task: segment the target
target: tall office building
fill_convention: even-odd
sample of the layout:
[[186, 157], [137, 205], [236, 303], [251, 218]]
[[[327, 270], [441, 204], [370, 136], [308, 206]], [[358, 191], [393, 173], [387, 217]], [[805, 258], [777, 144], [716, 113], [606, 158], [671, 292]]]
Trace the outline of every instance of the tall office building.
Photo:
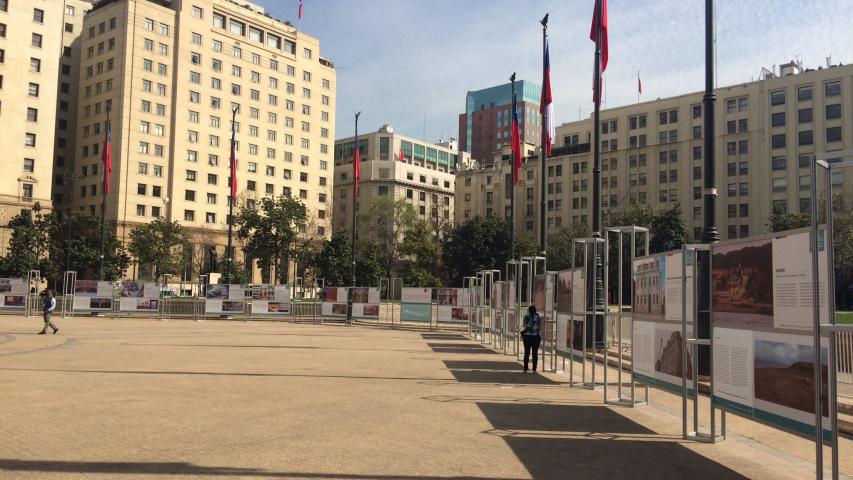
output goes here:
[[[774, 212], [806, 212], [810, 210], [810, 164], [813, 154], [853, 149], [853, 66], [830, 66], [826, 68], [803, 70], [798, 64], [783, 64], [778, 75], [768, 75], [760, 80], [716, 89], [717, 102], [716, 131], [717, 226], [723, 239], [742, 238], [767, 232], [768, 217]], [[639, 204], [665, 209], [679, 202], [689, 231], [699, 239], [703, 222], [702, 200], [703, 158], [703, 94], [699, 92], [601, 111], [602, 204], [605, 225], [610, 213]], [[592, 118], [557, 126], [557, 146], [547, 160], [547, 228], [552, 230], [573, 223], [592, 223]], [[491, 168], [459, 173], [456, 191], [457, 222], [479, 215], [506, 215], [508, 193], [505, 176], [509, 170], [507, 154]], [[526, 157], [516, 197], [516, 231], [534, 238], [538, 229], [540, 199], [538, 156]], [[840, 194], [849, 208], [853, 194], [853, 171], [834, 171], [831, 181], [834, 194]], [[818, 171], [818, 191], [822, 193], [823, 171]]]
[[73, 159], [76, 149], [77, 94], [79, 87], [81, 52], [80, 38], [85, 15], [92, 7], [93, 0], [65, 0], [62, 40], [62, 53], [59, 61], [60, 65], [59, 88], [56, 107], [56, 135], [54, 143], [53, 183], [52, 196], [53, 205], [62, 215], [70, 206], [70, 195], [75, 184], [74, 165]]
[[[128, 241], [131, 229], [159, 217], [178, 222], [189, 230], [193, 245], [188, 257], [214, 248], [222, 253], [226, 244], [231, 181], [229, 157], [233, 109], [236, 113], [238, 170], [236, 175], [238, 198], [234, 214], [242, 205], [253, 209], [259, 198], [269, 195], [293, 195], [306, 204], [309, 218], [302, 235], [324, 238], [330, 234], [331, 184], [331, 147], [334, 137], [336, 71], [331, 61], [321, 56], [318, 40], [267, 14], [263, 8], [244, 1], [216, 0], [101, 0], [86, 17], [83, 31], [75, 164], [75, 172], [84, 178], [74, 190], [73, 206], [100, 212], [103, 192], [101, 186], [101, 151], [105, 135], [107, 107], [111, 105], [110, 117], [113, 163], [105, 216], [120, 240]], [[239, 247], [235, 253], [238, 261], [244, 259]], [[184, 272], [187, 278], [199, 272]]]
[[11, 232], [6, 226], [13, 216], [39, 208], [45, 211], [52, 209], [51, 193], [54, 145], [58, 138], [66, 138], [65, 131], [56, 132], [57, 127], [66, 126], [56, 122], [60, 80], [65, 78], [64, 61], [61, 77], [60, 64], [64, 45], [71, 41], [75, 20], [67, 18], [69, 9], [81, 9], [80, 1], [40, 0], [19, 1], [11, 0], [0, 0], [0, 122], [2, 126], [0, 149], [4, 154], [4, 174], [0, 180], [0, 253], [5, 256]]
[[[361, 167], [361, 177], [358, 207], [367, 209], [376, 198], [404, 199], [413, 206], [421, 219], [429, 221], [438, 229], [454, 225], [454, 195], [456, 172], [470, 162], [470, 156], [465, 152], [460, 152], [455, 140], [435, 145], [395, 132], [391, 126], [385, 125], [377, 131], [359, 136]], [[335, 172], [334, 187], [336, 207], [334, 214], [334, 230], [350, 233], [352, 226], [352, 194], [353, 172], [352, 165], [355, 146], [353, 136], [335, 141]]]
[[[485, 166], [491, 165], [495, 154], [501, 151], [502, 146], [510, 143], [511, 131], [512, 83], [505, 84], [466, 93], [466, 112], [459, 115], [459, 137], [460, 149], [471, 154], [472, 159]], [[538, 145], [541, 134], [541, 116], [539, 112], [539, 104], [541, 96], [541, 86], [528, 81], [522, 80], [516, 82], [521, 142]]]

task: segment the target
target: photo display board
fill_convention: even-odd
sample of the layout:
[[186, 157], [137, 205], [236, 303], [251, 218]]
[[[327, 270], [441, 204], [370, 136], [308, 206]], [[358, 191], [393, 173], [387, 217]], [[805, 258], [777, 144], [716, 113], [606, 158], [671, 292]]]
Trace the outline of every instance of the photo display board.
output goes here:
[[0, 305], [0, 309], [9, 309], [24, 308], [26, 303], [27, 290], [27, 283], [25, 279], [21, 278], [0, 278], [0, 293], [3, 297], [3, 301]]
[[469, 289], [463, 288], [438, 288], [438, 306], [437, 310], [438, 322], [443, 323], [462, 323], [470, 320], [470, 306]]
[[[799, 230], [755, 240], [730, 242], [712, 246], [712, 295], [714, 402], [726, 409], [796, 433], [813, 436], [815, 408], [813, 317], [813, 291], [810, 236], [808, 231]], [[828, 323], [828, 311], [826, 303], [826, 285], [827, 259], [821, 229], [818, 240], [820, 315], [821, 323]], [[822, 337], [820, 347], [824, 425], [828, 425], [828, 340]], [[828, 430], [824, 430], [824, 439], [832, 438]]]
[[239, 284], [207, 284], [206, 289], [205, 314], [229, 314], [236, 315], [245, 313], [246, 299], [245, 290], [243, 286]]
[[402, 289], [401, 296], [401, 306], [400, 315], [401, 321], [426, 322], [431, 322], [432, 314], [432, 288], [419, 288], [407, 287]]
[[540, 330], [540, 334], [543, 339], [550, 339], [552, 326], [549, 322], [553, 321], [554, 303], [554, 278], [553, 274], [547, 273], [534, 276], [533, 287], [533, 303], [542, 319]]
[[502, 291], [502, 295], [504, 310], [504, 314], [506, 317], [507, 332], [504, 333], [508, 336], [520, 330], [518, 322], [516, 307], [516, 294], [517, 296], [515, 282], [507, 281], [503, 282]]
[[682, 388], [683, 357], [687, 356], [687, 380], [692, 381], [693, 364], [694, 360], [687, 349], [682, 335], [684, 302], [687, 302], [688, 317], [687, 336], [692, 337], [692, 319], [694, 279], [693, 272], [693, 253], [689, 252], [686, 266], [688, 295], [684, 296], [684, 252], [677, 251], [635, 259], [632, 264], [633, 284], [633, 370], [635, 377], [645, 383], [680, 392]]
[[503, 286], [504, 282], [500, 281], [496, 281], [491, 284], [491, 288], [490, 303], [492, 308], [490, 319], [492, 324], [491, 327], [492, 331], [499, 333], [502, 329], [504, 301], [503, 296]]
[[324, 287], [322, 291], [322, 297], [321, 312], [322, 316], [345, 317], [347, 313], [347, 287]]
[[353, 295], [353, 318], [373, 319], [377, 321], [379, 317], [380, 297], [380, 293], [378, 288], [364, 287], [357, 287], [352, 289]]
[[259, 284], [251, 286], [251, 310], [253, 315], [270, 316], [286, 316], [290, 314], [291, 291], [291, 287], [287, 285]]
[[76, 280], [75, 284], [73, 308], [74, 311], [112, 311], [113, 307], [113, 283], [108, 281], [84, 280]]
[[119, 294], [119, 310], [122, 312], [155, 312], [159, 311], [160, 297], [160, 291], [158, 286], [152, 282], [147, 282], [126, 280], [121, 282]]

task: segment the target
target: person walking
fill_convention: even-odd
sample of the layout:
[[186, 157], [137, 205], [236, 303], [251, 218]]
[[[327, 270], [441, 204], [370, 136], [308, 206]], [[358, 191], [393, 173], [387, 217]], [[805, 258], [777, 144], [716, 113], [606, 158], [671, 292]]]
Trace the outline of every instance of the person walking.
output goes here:
[[522, 331], [522, 336], [524, 348], [524, 373], [528, 373], [528, 367], [531, 351], [532, 351], [533, 372], [537, 372], [538, 356], [538, 351], [541, 340], [540, 331], [541, 321], [541, 317], [537, 312], [535, 306], [531, 305], [528, 309], [528, 313], [524, 316], [523, 321], [524, 327]]
[[53, 329], [53, 334], [58, 333], [59, 329], [50, 319], [51, 313], [56, 308], [56, 300], [52, 290], [47, 289], [43, 298], [43, 314], [44, 326], [39, 335], [47, 334], [47, 328], [49, 327]]

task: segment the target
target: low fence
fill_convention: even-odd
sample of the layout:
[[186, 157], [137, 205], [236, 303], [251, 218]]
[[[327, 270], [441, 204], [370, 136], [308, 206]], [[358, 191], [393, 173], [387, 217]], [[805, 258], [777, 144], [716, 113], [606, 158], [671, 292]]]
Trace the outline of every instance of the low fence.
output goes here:
[[849, 332], [836, 332], [837, 346], [837, 357], [838, 373], [837, 380], [842, 383], [853, 384], [853, 333]]

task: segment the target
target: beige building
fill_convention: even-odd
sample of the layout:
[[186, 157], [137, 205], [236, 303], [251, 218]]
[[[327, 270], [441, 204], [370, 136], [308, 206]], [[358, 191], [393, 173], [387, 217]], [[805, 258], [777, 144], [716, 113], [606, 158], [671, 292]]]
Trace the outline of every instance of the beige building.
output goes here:
[[[385, 125], [375, 132], [359, 135], [361, 166], [361, 177], [359, 199], [356, 208], [367, 208], [375, 198], [384, 197], [403, 199], [412, 204], [421, 218], [429, 221], [438, 229], [454, 224], [454, 195], [457, 170], [470, 163], [470, 155], [466, 152], [460, 152], [455, 140], [437, 144], [430, 144], [422, 140], [396, 133], [391, 126]], [[352, 227], [352, 197], [354, 136], [335, 141], [335, 168], [334, 191], [335, 200], [334, 225], [335, 231], [343, 230], [349, 234]]]
[[[774, 210], [791, 212], [808, 211], [810, 193], [809, 162], [812, 154], [853, 148], [853, 66], [837, 66], [805, 71], [795, 64], [782, 65], [779, 75], [768, 75], [759, 81], [717, 88], [716, 140], [717, 224], [722, 239], [741, 238], [765, 233], [768, 218]], [[605, 226], [610, 213], [640, 203], [663, 209], [679, 201], [689, 230], [698, 239], [702, 228], [703, 122], [702, 92], [603, 110], [601, 114], [602, 202]], [[557, 126], [557, 144], [547, 166], [547, 228], [551, 230], [576, 222], [591, 224], [592, 206], [592, 118]], [[509, 202], [506, 175], [510, 173], [507, 153], [502, 164], [489, 169], [461, 172], [456, 187], [457, 220], [461, 222], [476, 215], [506, 215]], [[539, 163], [537, 155], [527, 158], [516, 195], [516, 231], [536, 239], [539, 214]], [[849, 202], [853, 199], [853, 172], [836, 172], [832, 179], [833, 189]]]
[[79, 87], [81, 52], [81, 33], [85, 16], [92, 7], [93, 0], [65, 0], [62, 40], [62, 52], [59, 61], [59, 83], [56, 110], [56, 135], [54, 143], [53, 183], [52, 196], [53, 206], [61, 212], [70, 206], [70, 196], [75, 185], [74, 164], [73, 158], [76, 151], [77, 94]]
[[[20, 1], [0, 0], [0, 122], [3, 126], [0, 138], [0, 151], [4, 152], [4, 174], [0, 180], [0, 225], [5, 227], [11, 218], [23, 212], [30, 212], [37, 206], [45, 211], [52, 209], [51, 194], [53, 155], [55, 138], [57, 99], [60, 75], [60, 58], [63, 53], [66, 3], [76, 5], [80, 3], [55, 0], [40, 0]], [[6, 254], [11, 231], [0, 227], [0, 255]]]
[[[104, 140], [107, 104], [111, 105], [113, 167], [106, 205], [107, 221], [121, 240], [127, 241], [133, 227], [159, 217], [174, 220], [191, 230], [194, 246], [187, 255], [198, 259], [184, 276], [189, 277], [202, 270], [211, 245], [222, 254], [226, 245], [230, 183], [229, 163], [232, 109], [236, 109], [238, 171], [237, 176], [238, 206], [252, 207], [265, 195], [292, 195], [306, 203], [310, 219], [302, 234], [325, 239], [330, 233], [329, 212], [331, 208], [331, 147], [334, 137], [336, 73], [331, 61], [321, 56], [318, 40], [299, 31], [288, 23], [273, 19], [260, 7], [244, 1], [216, 0], [180, 0], [172, 2], [145, 0], [102, 0], [86, 15], [82, 42], [75, 165], [76, 173], [86, 178], [74, 189], [73, 206], [99, 212], [102, 199], [101, 179], [101, 148]], [[235, 237], [236, 258], [241, 261], [243, 256]]]

